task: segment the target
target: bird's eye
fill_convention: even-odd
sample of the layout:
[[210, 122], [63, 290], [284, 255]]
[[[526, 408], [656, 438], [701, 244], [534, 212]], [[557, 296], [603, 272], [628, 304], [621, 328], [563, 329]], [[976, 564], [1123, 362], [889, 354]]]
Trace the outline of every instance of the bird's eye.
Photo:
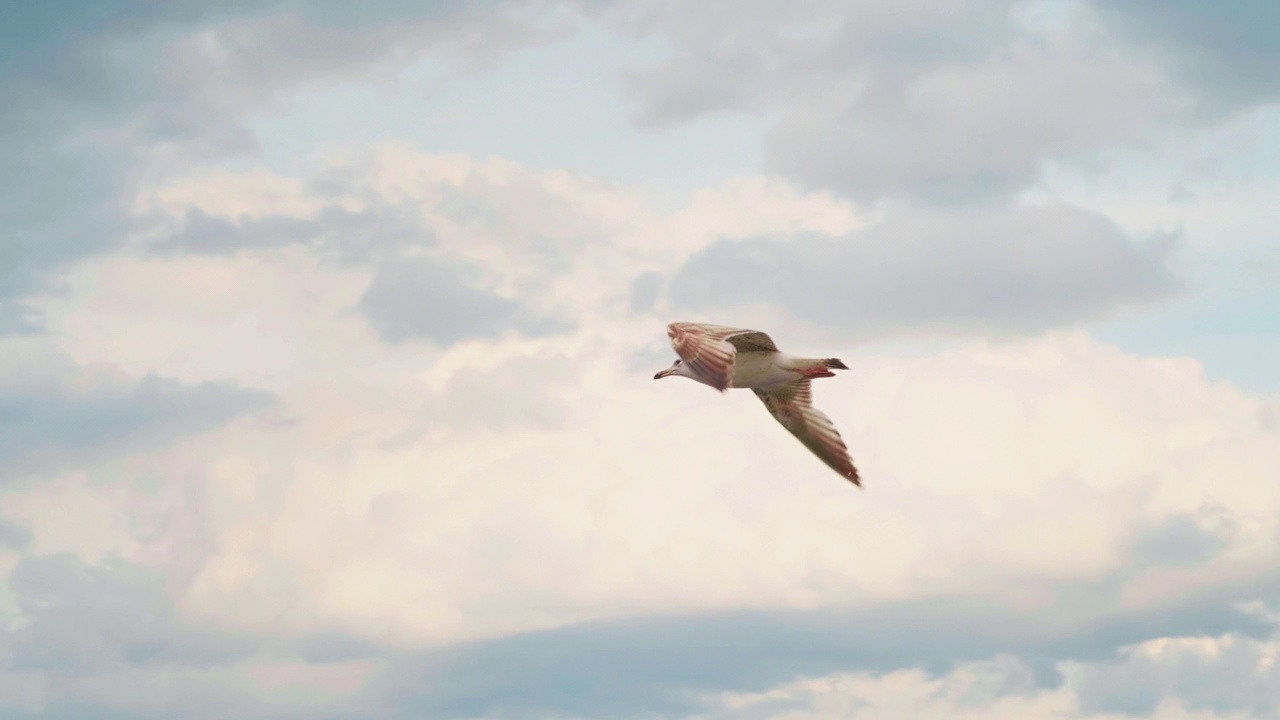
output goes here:
[[683, 362], [681, 361], [683, 360], [677, 359], [674, 364], [678, 366], [679, 365]]

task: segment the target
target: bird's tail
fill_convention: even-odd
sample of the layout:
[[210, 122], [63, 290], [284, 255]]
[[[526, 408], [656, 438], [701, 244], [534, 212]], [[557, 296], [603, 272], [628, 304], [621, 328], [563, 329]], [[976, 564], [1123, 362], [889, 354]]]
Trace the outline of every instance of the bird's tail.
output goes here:
[[829, 358], [821, 361], [824, 367], [834, 369], [849, 369], [840, 359], [834, 358]]

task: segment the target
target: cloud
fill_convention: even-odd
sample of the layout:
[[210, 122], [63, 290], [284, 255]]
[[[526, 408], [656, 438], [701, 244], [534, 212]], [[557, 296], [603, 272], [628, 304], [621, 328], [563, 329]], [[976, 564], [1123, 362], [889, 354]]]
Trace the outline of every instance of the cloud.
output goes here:
[[[1046, 326], [1089, 319], [1170, 290], [1166, 247], [1134, 244], [1102, 217], [1063, 205], [940, 211], [890, 205], [882, 217], [861, 218], [848, 202], [775, 180], [745, 178], [694, 194], [682, 208], [660, 212], [635, 192], [585, 177], [397, 147], [358, 152], [296, 178], [255, 170], [197, 172], [148, 187], [134, 206], [157, 231], [134, 250], [78, 264], [39, 306], [76, 366], [112, 363], [133, 379], [153, 372], [183, 383], [220, 382], [270, 389], [275, 408], [130, 457], [130, 476], [166, 479], [161, 494], [91, 467], [85, 480], [10, 493], [5, 512], [30, 530], [29, 553], [73, 552], [92, 563], [116, 553], [158, 566], [184, 622], [289, 648], [314, 665], [373, 662], [354, 703], [403, 711], [480, 715], [523, 706], [589, 715], [592, 707], [689, 712], [701, 692], [765, 690], [800, 673], [947, 667], [1012, 652], [1049, 688], [1058, 661], [1109, 658], [1118, 645], [1186, 633], [1261, 632], [1228, 611], [1232, 602], [1269, 593], [1278, 497], [1265, 475], [1277, 447], [1267, 403], [1206, 380], [1194, 361], [1132, 357], [1079, 333], [1033, 334]], [[854, 370], [816, 390], [869, 480], [867, 502], [851, 503], [847, 488], [778, 429], [749, 394], [711, 401], [692, 386], [654, 384], [639, 354], [670, 355], [661, 325], [697, 267], [740, 246], [765, 253], [753, 300], [778, 316], [778, 342], [844, 357]], [[885, 279], [941, 293], [926, 307], [882, 311], [879, 326], [938, 315], [962, 328], [1023, 335], [998, 343], [965, 340], [943, 354], [864, 349], [842, 314], [782, 322], [798, 305], [767, 290], [791, 266], [805, 292], [852, 293], [822, 273], [845, 263], [861, 281], [913, 298]], [[469, 337], [453, 326], [472, 287], [503, 299]], [[385, 342], [366, 312], [413, 333], [441, 342]], [[524, 327], [517, 308], [571, 321], [557, 334]], [[1022, 289], [1017, 313], [981, 294], [999, 282]], [[610, 684], [604, 676], [622, 666], [659, 669]], [[573, 689], [599, 681], [610, 693], [585, 697]], [[635, 306], [637, 277], [657, 297]], [[932, 238], [955, 238], [959, 227], [967, 253]], [[192, 669], [192, 689], [216, 682]], [[233, 661], [239, 674], [263, 658]]]
[[27, 529], [0, 517], [0, 547], [6, 547], [11, 549], [24, 550], [30, 544], [31, 534]]
[[1074, 160], [1111, 146], [1139, 141], [1148, 127], [1178, 115], [1177, 98], [1156, 67], [1089, 47], [1043, 47], [1020, 43], [971, 64], [943, 66], [906, 80], [886, 78], [866, 83], [841, 104], [832, 95], [796, 102], [783, 114], [766, 139], [764, 157], [767, 168], [817, 187], [833, 188], [863, 200], [889, 195], [911, 195], [945, 203], [1011, 194], [1033, 183], [1048, 160]]
[[[39, 317], [21, 300], [45, 287], [48, 273], [76, 258], [102, 250], [118, 242], [127, 221], [117, 180], [124, 162], [117, 150], [88, 148], [75, 153], [50, 147], [52, 140], [18, 131], [0, 133], [0, 161], [9, 171], [11, 182], [0, 196], [0, 223], [5, 229], [5, 242], [0, 245], [0, 335], [34, 332], [40, 325]], [[21, 106], [25, 101], [19, 96], [5, 106]], [[13, 97], [0, 83], [0, 92]], [[0, 131], [5, 127], [4, 118], [0, 116]]]
[[[1263, 541], [1274, 499], [1258, 475], [1275, 445], [1257, 400], [1207, 382], [1193, 362], [1134, 358], [1076, 333], [968, 343], [943, 356], [855, 352], [859, 337], [843, 324], [813, 335], [799, 322], [784, 346], [840, 355], [856, 370], [818, 389], [818, 402], [842, 430], [870, 483], [873, 506], [855, 503], [750, 397], [732, 394], [719, 403], [676, 383], [658, 386], [633, 362], [641, 351], [669, 355], [661, 321], [670, 304], [632, 313], [632, 281], [646, 271], [674, 278], [671, 297], [679, 298], [681, 266], [729, 246], [717, 237], [797, 236], [831, 254], [796, 254], [819, 269], [851, 263], [866, 284], [901, 274], [901, 284], [947, 292], [925, 309], [978, 329], [1029, 330], [1080, 320], [1164, 289], [1169, 277], [1160, 248], [1139, 249], [1098, 216], [1062, 206], [1026, 207], [1014, 213], [923, 212], [864, 223], [846, 203], [775, 181], [744, 180], [698, 194], [675, 212], [659, 213], [629, 191], [577, 176], [398, 148], [362, 154], [327, 176], [341, 180], [321, 193], [307, 177], [267, 181], [259, 174], [196, 175], [148, 193], [163, 220], [194, 212], [245, 231], [324, 216], [353, 218], [385, 204], [406, 209], [436, 259], [475, 271], [476, 284], [537, 311], [562, 310], [573, 325], [562, 333], [494, 332], [448, 343], [382, 342], [357, 309], [386, 261], [406, 263], [400, 287], [412, 300], [388, 305], [407, 328], [448, 335], [449, 325], [412, 325], [415, 300], [434, 288], [398, 248], [378, 260], [332, 262], [324, 241], [306, 240], [232, 252], [141, 253], [85, 264], [68, 282], [77, 289], [42, 306], [78, 363], [114, 362], [135, 375], [151, 370], [188, 382], [235, 378], [277, 394], [278, 418], [253, 417], [153, 454], [157, 474], [185, 478], [180, 527], [185, 528], [183, 608], [211, 625], [297, 636], [329, 632], [413, 649], [650, 614], [816, 609], [934, 597], [996, 597], [1004, 605], [1039, 604], [1066, 621], [1105, 614], [1109, 606], [1154, 607], [1169, 595], [1232, 583], [1271, 557]], [[1017, 314], [976, 300], [998, 280], [1024, 289]], [[956, 227], [972, 233], [967, 254], [925, 240]], [[814, 271], [799, 287], [850, 292]], [[764, 293], [765, 303], [794, 311], [788, 299]], [[42, 534], [34, 512], [25, 513], [39, 547]], [[867, 249], [856, 264], [835, 252]], [[1225, 471], [1239, 474], [1239, 483], [1214, 482]]]
[[[0, 715], [155, 717], [579, 716], [820, 714], [1085, 717], [1128, 707], [1170, 718], [1273, 708], [1274, 629], [1265, 617], [1232, 611], [1240, 601], [1275, 596], [1280, 496], [1274, 403], [1209, 380], [1194, 360], [1131, 356], [1080, 331], [1049, 333], [1177, 292], [1170, 246], [1073, 205], [1005, 203], [1049, 162], [1076, 162], [1143, 133], [1184, 125], [1202, 99], [1158, 58], [1123, 48], [1085, 5], [954, 2], [671, 5], [624, 2], [273, 3], [68, 11], [23, 8], [22, 43], [0, 43], [4, 165], [31, 183], [0, 200], [0, 219], [18, 240], [0, 252], [0, 324], [39, 335], [0, 341], [0, 474], [0, 550]], [[672, 210], [670, 192], [493, 159], [429, 153], [397, 143], [300, 158], [295, 140], [257, 152], [251, 122], [313, 88], [392, 78], [426, 52], [448, 80], [570, 27], [576, 12], [670, 44], [673, 55], [624, 81], [650, 128], [730, 111], [777, 117], [761, 156], [776, 177], [743, 177], [697, 191]], [[692, 308], [762, 322], [785, 347], [841, 355], [854, 369], [814, 390], [853, 448], [868, 490], [854, 493], [778, 428], [749, 393], [720, 396], [687, 382], [653, 383], [646, 356], [669, 362], [664, 320]], [[865, 346], [867, 333], [942, 326], [1004, 339], [952, 338], [944, 350]], [[890, 195], [924, 196], [926, 203], [853, 204]], [[654, 43], [619, 50], [651, 58]]]
[[443, 345], [449, 345], [464, 339], [493, 336], [501, 332], [518, 330], [526, 335], [545, 335], [565, 331], [565, 325], [531, 316], [516, 302], [477, 288], [459, 269], [421, 256], [384, 262], [375, 274], [374, 279], [360, 302], [361, 309], [382, 338], [390, 342], [399, 342], [416, 338], [428, 339]]
[[662, 276], [652, 271], [642, 272], [631, 281], [630, 308], [632, 312], [644, 312], [650, 310], [659, 299], [662, 288]]
[[287, 214], [274, 214], [234, 220], [210, 215], [197, 208], [184, 212], [179, 229], [153, 243], [152, 248], [156, 252], [222, 255], [245, 251], [263, 251], [292, 246], [310, 247], [320, 256], [353, 263], [375, 259], [406, 248], [430, 247], [434, 240], [414, 212], [392, 206], [351, 210], [336, 206], [321, 205], [312, 216], [300, 217]]
[[155, 241], [151, 247], [160, 253], [224, 254], [242, 252], [260, 253], [295, 246], [308, 248], [318, 256], [354, 266], [372, 266], [372, 278], [357, 306], [382, 339], [388, 342], [422, 339], [446, 345], [474, 337], [491, 337], [502, 332], [517, 331], [533, 336], [564, 332], [565, 324], [529, 311], [519, 303], [483, 287], [480, 271], [464, 262], [441, 257], [435, 233], [416, 208], [378, 204], [356, 210], [343, 208], [340, 200], [328, 205], [325, 199], [299, 195], [297, 199], [312, 209], [309, 217], [275, 214], [231, 220], [210, 215], [197, 208], [183, 212], [180, 229]]
[[[833, 674], [799, 679], [762, 692], [722, 694], [711, 699], [707, 711], [696, 716], [705, 720], [741, 720], [783, 717], [801, 720], [846, 717], [861, 720], [886, 720], [899, 717], [1010, 720], [1033, 717], [1049, 720], [1117, 720], [1121, 718], [1173, 720], [1253, 720], [1271, 716], [1278, 704], [1216, 703], [1214, 708], [1178, 693], [1162, 694], [1160, 700], [1139, 708], [1107, 710], [1092, 706], [1088, 690], [1073, 677], [1057, 689], [1038, 688], [1032, 681], [1031, 669], [1016, 657], [998, 655], [990, 659], [965, 664], [937, 676], [913, 668], [886, 673]], [[1073, 671], [1104, 672], [1119, 670], [1115, 676], [1135, 692], [1155, 690], [1162, 685], [1160, 677], [1128, 675], [1124, 670], [1140, 668], [1143, 661], [1128, 657], [1113, 665], [1101, 663], [1085, 666], [1069, 663]], [[1227, 673], [1237, 668], [1244, 670], [1244, 683], [1263, 689], [1269, 681], [1255, 664], [1239, 668], [1234, 658], [1216, 657], [1207, 661], [1203, 669]], [[1178, 645], [1192, 650], [1217, 643], [1233, 644], [1230, 638], [1168, 638], [1152, 642], [1150, 647], [1171, 650], [1167, 655], [1180, 655]], [[1277, 643], [1253, 641], [1253, 649], [1274, 653]]]
[[7, 589], [16, 600], [18, 622], [0, 633], [0, 689], [12, 684], [16, 691], [0, 694], [0, 711], [18, 711], [21, 717], [213, 717], [232, 711], [239, 717], [347, 717], [349, 699], [357, 695], [370, 666], [361, 660], [308, 658], [305, 647], [273, 646], [261, 639], [192, 624], [181, 616], [167, 590], [167, 578], [154, 568], [115, 559], [91, 565], [71, 555], [57, 554], [24, 558], [7, 577]]
[[[88, 8], [63, 8], [54, 13], [27, 7], [7, 10], [3, 33], [15, 35], [2, 43], [8, 57], [0, 74], [0, 91], [9, 99], [0, 110], [0, 161], [17, 181], [0, 194], [0, 220], [7, 232], [0, 259], [0, 334], [37, 329], [40, 321], [20, 299], [44, 287], [47, 274], [73, 260], [119, 244], [129, 223], [124, 200], [130, 195], [132, 151], [112, 139], [110, 129], [123, 123], [149, 99], [155, 44], [145, 31], [183, 14], [164, 11], [149, 17], [133, 5], [115, 15]], [[42, 73], [24, 71], [30, 68], [42, 68]]]
[[1262, 718], [1280, 711], [1280, 666], [1276, 661], [1280, 648], [1277, 638], [1253, 638], [1230, 634], [1221, 636], [1198, 636], [1153, 639], [1124, 649], [1119, 658], [1108, 662], [1068, 665], [1064, 670], [1071, 685], [1077, 688], [1082, 707], [1095, 712], [1149, 713], [1170, 697], [1179, 698], [1190, 707], [1214, 710], [1221, 713], [1244, 710]]
[[89, 462], [107, 455], [151, 450], [192, 434], [215, 428], [234, 418], [270, 405], [271, 395], [225, 383], [186, 384], [152, 374], [136, 380], [109, 370], [77, 367], [58, 354], [30, 353], [30, 345], [12, 340], [0, 346], [0, 357], [5, 357], [8, 375], [0, 389], [0, 476], [7, 480]]
[[6, 228], [6, 242], [0, 250], [0, 334], [36, 331], [42, 321], [23, 299], [47, 288], [48, 276], [76, 260], [121, 245], [134, 226], [127, 205], [142, 178], [187, 165], [189, 160], [257, 152], [256, 140], [244, 125], [248, 115], [307, 85], [348, 80], [377, 72], [390, 73], [428, 51], [459, 60], [465, 73], [491, 64], [507, 50], [548, 37], [536, 10], [523, 3], [500, 3], [480, 9], [472, 3], [443, 2], [409, 6], [395, 1], [373, 4], [354, 15], [336, 3], [225, 3], [214, 9], [127, 3], [110, 13], [82, 7], [53, 13], [27, 8], [6, 10], [4, 70], [0, 70], [0, 93], [9, 99], [0, 110], [0, 162], [18, 182], [0, 194], [0, 224]]
[[820, 89], [837, 89], [853, 70], [874, 70], [901, 67], [909, 71], [937, 64], [977, 59], [1010, 32], [1009, 2], [955, 2], [944, 5], [920, 1], [900, 3], [891, 8], [872, 2], [839, 3], [828, 0], [810, 0], [785, 11], [768, 3], [705, 3], [694, 9], [648, 2], [622, 3], [604, 10], [605, 21], [625, 32], [657, 36], [671, 46], [671, 56], [656, 66], [636, 69], [625, 78], [626, 87], [640, 103], [640, 122], [655, 126], [690, 120], [704, 113], [729, 110], [761, 110]]
[[[297, 421], [281, 428], [261, 422], [222, 430], [164, 459], [167, 472], [194, 482], [197, 517], [183, 523], [236, 542], [210, 542], [193, 558], [184, 605], [211, 624], [294, 633], [338, 632], [411, 647], [444, 644], [587, 621], [657, 613], [842, 607], [941, 596], [1041, 608], [1040, 622], [1074, 627], [1120, 608], [1165, 607], [1171, 598], [1231, 584], [1272, 562], [1276, 493], [1264, 476], [1276, 446], [1253, 400], [1203, 381], [1194, 366], [1129, 358], [1081, 337], [1060, 337], [936, 358], [845, 358], [855, 368], [846, 381], [821, 387], [820, 402], [845, 433], [869, 481], [874, 506], [847, 502], [848, 491], [779, 434], [750, 396], [709, 403], [706, 396], [624, 373], [621, 348], [602, 341], [562, 346], [572, 372], [559, 379], [521, 370], [527, 346], [502, 342], [448, 351], [432, 374], [446, 387], [500, 359], [510, 359], [508, 392], [567, 394], [556, 423], [464, 423], [438, 413], [414, 443], [397, 442], [435, 401], [415, 366], [388, 357], [341, 384], [319, 368], [315, 383], [298, 384], [284, 397]], [[1227, 547], [1133, 541], [1135, 528], [1160, 528], [1190, 514], [1211, 533], [1215, 516], [1196, 514], [1207, 496], [1239, 530], [1222, 534]], [[268, 497], [289, 513], [261, 513]], [[1225, 472], [1237, 479], [1228, 486], [1213, 481]], [[618, 463], [625, 457], [646, 457], [644, 464]]]
[[1146, 560], [1154, 564], [1185, 564], [1194, 565], [1208, 562], [1230, 546], [1232, 536], [1238, 529], [1232, 522], [1229, 514], [1219, 514], [1210, 506], [1197, 512], [1171, 516], [1151, 526], [1136, 529], [1133, 539], [1132, 551], [1136, 558]]
[[[1132, 357], [1078, 333], [959, 344], [947, 353], [856, 352], [850, 332], [831, 332], [821, 348], [846, 359], [853, 371], [817, 389], [819, 402], [845, 434], [869, 482], [865, 501], [850, 502], [849, 490], [786, 436], [748, 394], [712, 400], [692, 385], [658, 385], [628, 364], [643, 349], [669, 350], [655, 313], [631, 313], [631, 279], [646, 271], [667, 277], [723, 235], [872, 235], [845, 204], [771, 182], [731, 183], [665, 215], [588, 180], [466, 160], [401, 153], [368, 169], [380, 203], [409, 198], [440, 257], [475, 269], [484, 283], [544, 307], [573, 307], [573, 328], [547, 337], [500, 334], [450, 344], [381, 342], [356, 309], [379, 265], [357, 253], [340, 259], [313, 236], [255, 249], [121, 253], [79, 265], [41, 307], [76, 367], [113, 362], [131, 379], [155, 372], [188, 385], [211, 381], [270, 388], [276, 408], [131, 457], [128, 480], [91, 468], [84, 482], [9, 491], [5, 513], [30, 529], [30, 553], [72, 551], [89, 563], [118, 552], [163, 574], [174, 616], [211, 632], [259, 639], [252, 654], [211, 668], [109, 670], [56, 694], [137, 708], [111, 681], [154, 701], [145, 711], [170, 717], [186, 698], [236, 697], [262, 667], [301, 662], [309, 683], [345, 677], [342, 708], [477, 715], [524, 707], [591, 715], [593, 708], [688, 713], [705, 693], [766, 690], [801, 673], [918, 668], [941, 674], [952, 665], [1012, 652], [1049, 688], [1058, 661], [1110, 658], [1117, 645], [1191, 633], [1263, 633], [1228, 610], [1233, 602], [1272, 593], [1278, 495], [1265, 472], [1277, 462], [1269, 404], [1207, 379], [1194, 361]], [[167, 197], [172, 206], [242, 230], [320, 216], [356, 195], [318, 200], [315, 192], [257, 198], [226, 176]], [[558, 197], [563, 213], [484, 191], [505, 177]], [[441, 192], [441, 185], [478, 187], [471, 208], [497, 205], [498, 211], [458, 213], [461, 195]], [[1123, 239], [1108, 229], [1090, 262], [1102, 269]], [[583, 695], [579, 688], [597, 681], [609, 694]], [[617, 239], [610, 254], [594, 246], [597, 237]], [[156, 498], [141, 479], [165, 479]], [[640, 668], [609, 684], [620, 666]], [[189, 646], [162, 643], [175, 658]]]
[[1118, 2], [1095, 2], [1097, 10], [1112, 19], [1127, 36], [1144, 44], [1153, 45], [1166, 56], [1174, 70], [1194, 84], [1200, 92], [1215, 100], [1219, 112], [1273, 102], [1280, 93], [1280, 81], [1268, 69], [1280, 61], [1280, 14], [1273, 4], [1260, 0], [1234, 0], [1216, 5], [1211, 9], [1192, 0], [1173, 2], [1155, 2], [1151, 0], [1122, 0]]
[[[147, 231], [132, 250], [73, 265], [60, 278], [63, 289], [32, 301], [71, 354], [82, 363], [111, 363], [135, 375], [155, 371], [190, 382], [237, 380], [259, 388], [282, 389], [316, 373], [358, 377], [385, 361], [374, 339], [436, 338], [447, 342], [486, 339], [505, 346], [507, 334], [533, 356], [580, 344], [575, 329], [650, 327], [664, 280], [692, 254], [724, 235], [767, 233], [845, 233], [860, 223], [849, 204], [822, 193], [802, 194], [788, 183], [758, 177], [740, 178], [692, 194], [685, 205], [662, 213], [637, 190], [561, 171], [538, 171], [504, 160], [427, 154], [409, 145], [367, 148], [324, 161], [312, 172], [287, 177], [260, 166], [204, 168], [143, 188], [132, 205]], [[406, 364], [426, 372], [442, 360], [430, 350], [418, 355], [411, 343], [396, 342]], [[632, 283], [640, 276], [649, 278], [650, 307], [632, 313]], [[454, 308], [454, 297], [478, 311], [479, 324], [437, 308]]]
[[217, 665], [244, 655], [246, 641], [227, 634], [183, 625], [176, 617], [164, 591], [163, 576], [146, 568], [117, 562], [93, 567], [70, 555], [51, 555], [26, 558], [10, 573], [7, 584], [16, 597], [25, 623], [9, 634], [7, 645], [13, 667], [20, 670], [41, 670], [59, 675], [79, 675], [121, 663], [136, 665]]
[[942, 3], [906, 2], [887, 7], [873, 2], [834, 3], [817, 0], [786, 11], [760, 3], [707, 6], [694, 13], [640, 3], [614, 15], [614, 22], [626, 31], [660, 37], [672, 50], [663, 62], [633, 70], [625, 83], [643, 125], [666, 126], [716, 112], [751, 112], [776, 117], [762, 148], [765, 167], [814, 187], [829, 188], [862, 201], [901, 195], [948, 203], [1008, 195], [1033, 183], [1047, 161], [1083, 161], [1104, 148], [1146, 142], [1152, 127], [1174, 127], [1190, 119], [1198, 100], [1168, 77], [1167, 68], [1121, 44], [1085, 4], [1060, 3], [1037, 14], [1040, 4], [970, 1]]
[[303, 86], [329, 84], [371, 75], [391, 76], [425, 53], [460, 62], [464, 73], [491, 66], [508, 51], [555, 36], [555, 31], [542, 26], [541, 3], [499, 2], [482, 5], [448, 0], [416, 5], [393, 1], [370, 4], [356, 14], [336, 3], [303, 4], [283, 3], [258, 7], [179, 39], [167, 47], [168, 62], [159, 75], [162, 91], [168, 102], [149, 105], [146, 118], [150, 132], [160, 139], [172, 137], [184, 142], [199, 141], [215, 153], [253, 148], [255, 141], [242, 125], [246, 111], [270, 105]]
[[[542, 717], [609, 715], [683, 717], [700, 714], [709, 695], [760, 694], [764, 700], [801, 678], [822, 678], [837, 674], [911, 674], [929, 680], [982, 666], [1004, 670], [1005, 683], [987, 683], [985, 696], [968, 698], [976, 702], [1055, 691], [1066, 680], [1074, 684], [1086, 668], [1103, 675], [1121, 647], [1174, 633], [1203, 633], [1266, 649], [1271, 640], [1272, 624], [1211, 603], [1189, 605], [1174, 612], [1136, 611], [1081, 626], [1047, 628], [1044, 609], [1022, 611], [983, 603], [934, 599], [849, 611], [746, 612], [636, 618], [577, 626], [399, 656], [370, 678], [369, 693], [391, 699], [406, 714], [489, 716], [523, 712]], [[761, 717], [772, 717], [782, 709], [771, 705], [768, 712], [755, 706]], [[1249, 590], [1268, 593], [1276, 584], [1274, 576], [1269, 583]], [[886, 692], [886, 700], [903, 699], [900, 692]], [[1092, 690], [1081, 685], [1080, 698], [1087, 698]], [[1144, 690], [1158, 692], [1158, 688], [1136, 682]]]
[[[570, 325], [549, 308], [544, 313], [532, 307], [546, 285], [568, 269], [571, 254], [580, 241], [545, 226], [564, 217], [532, 207], [522, 192], [513, 194], [508, 183], [561, 203], [565, 202], [545, 179], [514, 165], [496, 168], [503, 177], [495, 183], [480, 175], [489, 168], [464, 166], [464, 175], [417, 182], [412, 195], [393, 197], [368, 192], [369, 173], [386, 172], [374, 158], [372, 171], [344, 164], [326, 169], [306, 184], [265, 174], [219, 174], [154, 190], [140, 198], [139, 209], [156, 229], [157, 238], [147, 246], [155, 252], [197, 254], [268, 253], [277, 248], [304, 247], [320, 258], [371, 270], [371, 279], [356, 306], [383, 340], [397, 343], [421, 338], [443, 345], [512, 332], [534, 337], [565, 333]], [[535, 215], [527, 225], [507, 206], [512, 200]], [[455, 164], [418, 156], [424, 165]]]
[[1103, 216], [1069, 206], [1051, 205], [994, 210], [938, 212], [920, 209], [892, 212], [882, 221], [847, 236], [808, 235], [797, 238], [724, 239], [693, 256], [671, 281], [670, 298], [674, 307], [726, 315], [736, 306], [762, 302], [788, 311], [793, 317], [867, 334], [901, 333], [935, 329], [989, 332], [1031, 332], [1105, 317], [1119, 309], [1170, 297], [1180, 286], [1169, 265], [1169, 244], [1165, 241], [1136, 245]]

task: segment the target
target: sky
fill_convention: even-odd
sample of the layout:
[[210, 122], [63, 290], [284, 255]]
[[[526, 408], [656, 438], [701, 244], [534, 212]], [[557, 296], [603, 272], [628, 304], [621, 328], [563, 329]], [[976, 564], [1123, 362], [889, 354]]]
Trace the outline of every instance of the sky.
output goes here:
[[[158, 2], [52, 0], [0, 5], [0, 574], [0, 719], [226, 718], [853, 720], [1260, 720], [1280, 716], [1280, 203], [1280, 6], [1268, 0], [795, 0], [439, 0]], [[664, 325], [681, 319], [760, 329], [793, 354], [842, 358], [850, 370], [814, 383], [815, 402], [844, 434], [865, 485], [854, 489], [787, 435], [752, 395], [651, 377], [674, 359]]]

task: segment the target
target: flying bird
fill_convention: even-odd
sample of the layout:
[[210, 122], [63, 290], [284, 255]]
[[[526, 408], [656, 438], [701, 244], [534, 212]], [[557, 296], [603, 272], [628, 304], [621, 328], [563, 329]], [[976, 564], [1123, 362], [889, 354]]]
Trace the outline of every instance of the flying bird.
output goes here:
[[750, 388], [759, 397], [773, 417], [821, 460], [843, 477], [861, 488], [861, 482], [845, 443], [827, 415], [812, 406], [811, 380], [815, 378], [835, 377], [834, 369], [849, 369], [839, 358], [813, 359], [792, 356], [780, 351], [768, 335], [759, 331], [702, 323], [676, 322], [668, 325], [668, 334], [678, 358], [672, 366], [655, 374], [654, 380], [670, 376], [686, 377], [725, 392], [730, 388]]

